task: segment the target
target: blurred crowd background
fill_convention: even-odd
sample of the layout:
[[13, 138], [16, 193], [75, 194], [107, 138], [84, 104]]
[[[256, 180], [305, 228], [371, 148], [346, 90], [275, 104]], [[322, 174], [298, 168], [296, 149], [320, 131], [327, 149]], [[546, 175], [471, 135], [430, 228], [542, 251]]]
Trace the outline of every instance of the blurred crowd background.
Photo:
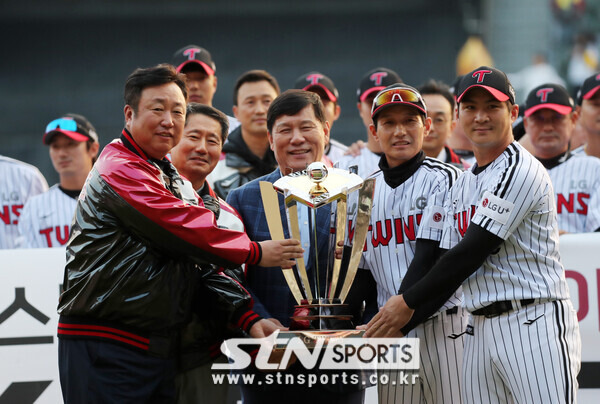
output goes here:
[[509, 73], [521, 102], [539, 78], [556, 76], [574, 94], [583, 79], [597, 71], [600, 46], [600, 0], [245, 0], [241, 1], [215, 0], [13, 0], [0, 2], [0, 154], [22, 160], [37, 166], [52, 185], [58, 178], [41, 139], [47, 122], [67, 112], [84, 114], [98, 130], [101, 147], [119, 135], [123, 125], [123, 87], [125, 79], [133, 69], [170, 61], [174, 52], [185, 45], [196, 44], [209, 50], [217, 66], [218, 86], [213, 105], [231, 116], [233, 86], [238, 76], [249, 69], [265, 69], [277, 78], [282, 90], [292, 87], [297, 77], [315, 69], [333, 79], [340, 94], [341, 116], [332, 132], [332, 137], [347, 144], [364, 137], [364, 128], [356, 110], [356, 89], [363, 74], [374, 67], [383, 66], [396, 70], [407, 84], [418, 86], [431, 77], [452, 84], [456, 77], [482, 64], [489, 64]]

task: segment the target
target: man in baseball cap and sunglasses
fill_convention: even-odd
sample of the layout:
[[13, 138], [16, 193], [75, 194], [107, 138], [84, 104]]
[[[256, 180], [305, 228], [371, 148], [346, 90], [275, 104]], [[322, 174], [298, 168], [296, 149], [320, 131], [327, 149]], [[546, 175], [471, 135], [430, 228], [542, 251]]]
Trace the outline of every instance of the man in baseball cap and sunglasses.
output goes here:
[[[394, 84], [383, 89], [375, 95], [372, 105], [372, 123], [369, 127], [372, 137], [380, 144], [383, 154], [379, 162], [379, 170], [370, 176], [376, 180], [370, 226], [372, 234], [367, 240], [363, 261], [367, 269], [371, 270], [378, 286], [378, 306], [385, 309], [393, 305], [398, 298], [399, 288], [408, 270], [408, 263], [414, 262], [419, 265], [438, 256], [438, 249], [443, 221], [443, 208], [449, 189], [459, 175], [460, 169], [427, 156], [422, 150], [423, 138], [428, 135], [432, 125], [424, 100], [416, 89], [404, 84]], [[378, 385], [379, 403], [412, 402], [445, 403], [460, 403], [460, 375], [459, 368], [462, 361], [463, 337], [452, 339], [447, 337], [466, 326], [467, 313], [461, 308], [461, 292], [459, 287], [451, 297], [446, 296], [443, 306], [429, 316], [423, 324], [415, 322], [402, 329], [402, 334], [420, 339], [420, 362], [417, 383], [404, 385], [401, 381], [406, 372], [390, 371], [389, 376], [390, 383]], [[396, 228], [395, 236], [388, 242], [379, 242], [392, 235], [386, 229]]]
[[581, 364], [581, 344], [576, 313], [572, 305], [558, 248], [558, 229], [552, 184], [546, 170], [539, 161], [513, 139], [512, 124], [519, 114], [514, 92], [505, 72], [486, 66], [482, 66], [463, 76], [457, 87], [458, 120], [473, 145], [477, 163], [461, 175], [450, 189], [444, 205], [440, 248], [445, 250], [439, 259], [431, 259], [415, 265], [417, 258], [412, 262], [398, 295], [378, 313], [368, 325], [366, 337], [391, 337], [401, 335], [404, 327], [414, 321], [420, 322], [440, 307], [462, 285], [464, 306], [472, 315], [471, 326], [466, 329], [462, 381], [462, 398], [464, 403], [493, 402], [497, 403], [522, 402], [576, 402], [577, 377]]
[[79, 194], [90, 171], [96, 159], [99, 149], [98, 136], [93, 126], [84, 116], [76, 114], [67, 114], [51, 121], [47, 126], [43, 138], [43, 143], [49, 146], [49, 153], [54, 168], [59, 175], [59, 182], [47, 191], [29, 200], [24, 207], [19, 222], [19, 233], [18, 246], [24, 248], [63, 247], [69, 239], [70, 227]]

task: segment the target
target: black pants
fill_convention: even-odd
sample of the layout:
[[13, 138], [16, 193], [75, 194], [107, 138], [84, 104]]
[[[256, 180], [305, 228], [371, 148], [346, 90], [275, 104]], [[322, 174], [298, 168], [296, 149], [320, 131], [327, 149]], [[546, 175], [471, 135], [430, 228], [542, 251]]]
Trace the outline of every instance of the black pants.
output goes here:
[[100, 341], [59, 339], [59, 370], [62, 393], [65, 404], [136, 403], [173, 403], [175, 399], [174, 379], [175, 375], [175, 359], [164, 359], [153, 357], [141, 352], [115, 344]]

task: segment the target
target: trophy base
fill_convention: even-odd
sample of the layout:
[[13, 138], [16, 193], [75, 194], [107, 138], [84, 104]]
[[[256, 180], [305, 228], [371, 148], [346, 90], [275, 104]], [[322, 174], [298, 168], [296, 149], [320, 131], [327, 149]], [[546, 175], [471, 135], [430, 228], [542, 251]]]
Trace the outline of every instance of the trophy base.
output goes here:
[[303, 300], [301, 304], [295, 306], [294, 314], [291, 318], [290, 331], [309, 331], [329, 332], [329, 330], [353, 330], [355, 327], [352, 321], [353, 317], [351, 314], [347, 314], [347, 309], [348, 305], [339, 303], [339, 300], [320, 299], [311, 301]]
[[[350, 330], [309, 330], [287, 331], [283, 331], [279, 332], [278, 337], [287, 340], [297, 337], [301, 339], [306, 346], [310, 349], [314, 348], [318, 340], [324, 340], [326, 345], [330, 339], [347, 338], [361, 338], [365, 331], [361, 330], [352, 329]], [[275, 350], [283, 350], [287, 346], [287, 342], [283, 344], [279, 344], [275, 346]]]

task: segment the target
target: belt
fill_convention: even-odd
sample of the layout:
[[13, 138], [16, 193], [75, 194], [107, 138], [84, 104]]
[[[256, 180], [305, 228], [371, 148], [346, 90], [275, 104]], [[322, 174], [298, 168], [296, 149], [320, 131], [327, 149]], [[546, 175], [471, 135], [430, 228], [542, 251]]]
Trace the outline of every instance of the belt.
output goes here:
[[454, 307], [448, 309], [444, 312], [448, 315], [457, 314], [458, 312], [458, 306], [454, 306]]
[[[482, 308], [476, 310], [472, 312], [472, 315], [481, 315], [487, 318], [491, 318], [496, 317], [507, 312], [509, 312], [519, 307], [514, 307], [512, 301], [497, 301]], [[526, 306], [535, 302], [535, 299], [523, 299], [519, 301], [521, 307]]]
[[430, 320], [436, 318], [440, 315], [444, 313], [447, 315], [451, 315], [459, 313], [458, 312], [458, 306], [454, 306], [446, 310], [433, 315], [426, 320]]

